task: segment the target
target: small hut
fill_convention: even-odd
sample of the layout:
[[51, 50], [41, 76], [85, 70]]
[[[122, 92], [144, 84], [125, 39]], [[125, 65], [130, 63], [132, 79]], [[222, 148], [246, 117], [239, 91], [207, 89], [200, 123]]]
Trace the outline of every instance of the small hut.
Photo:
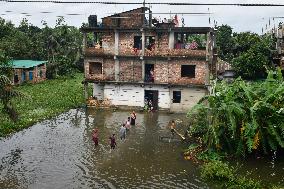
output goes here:
[[26, 81], [28, 82], [35, 83], [42, 81], [46, 79], [46, 67], [47, 61], [43, 61], [27, 60], [13, 60], [12, 62], [12, 66], [14, 70], [14, 76], [12, 80], [14, 84], [20, 84]]

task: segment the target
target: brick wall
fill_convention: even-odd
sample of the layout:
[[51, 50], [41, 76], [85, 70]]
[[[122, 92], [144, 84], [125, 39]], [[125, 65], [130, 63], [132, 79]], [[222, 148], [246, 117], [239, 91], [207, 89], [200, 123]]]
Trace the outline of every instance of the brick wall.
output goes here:
[[103, 73], [107, 81], [108, 80], [115, 80], [115, 69], [114, 67], [115, 63], [113, 59], [104, 59], [103, 66]]
[[[169, 64], [169, 83], [174, 84], [198, 84], [200, 85], [205, 84], [206, 74], [206, 61], [198, 61], [180, 60], [172, 60]], [[196, 65], [195, 72], [195, 78], [193, 78], [181, 77], [181, 65]]]
[[168, 61], [164, 60], [166, 61], [157, 61], [155, 65], [154, 66], [154, 81], [157, 83], [168, 83], [168, 71], [169, 73], [168, 65]]
[[[139, 8], [133, 10], [117, 14], [118, 15], [112, 16], [115, 17], [126, 17], [124, 18], [112, 18], [111, 16], [103, 18], [102, 21], [103, 26], [108, 27], [119, 27], [126, 28], [141, 27], [144, 23], [144, 15], [142, 14], [136, 14], [139, 13], [144, 13], [143, 8]], [[117, 24], [114, 22], [118, 22], [119, 25], [115, 25]], [[114, 21], [114, 19], [117, 19], [117, 21]], [[132, 14], [129, 14], [130, 13]]]
[[114, 53], [115, 45], [114, 46], [115, 42], [114, 32], [110, 32], [108, 33], [104, 33], [102, 36], [102, 48], [105, 54], [112, 54]]
[[133, 80], [137, 82], [140, 81], [142, 81], [142, 61], [138, 60], [134, 60], [133, 63], [133, 69], [134, 73], [133, 76], [134, 76]]
[[134, 36], [142, 36], [141, 32], [135, 32], [131, 33], [120, 33], [119, 36], [119, 55], [137, 55], [137, 56], [141, 54], [141, 50], [134, 51]]
[[120, 60], [119, 64], [120, 66], [120, 73], [119, 77], [120, 81], [133, 81], [133, 71], [132, 62], [134, 61], [130, 60]]

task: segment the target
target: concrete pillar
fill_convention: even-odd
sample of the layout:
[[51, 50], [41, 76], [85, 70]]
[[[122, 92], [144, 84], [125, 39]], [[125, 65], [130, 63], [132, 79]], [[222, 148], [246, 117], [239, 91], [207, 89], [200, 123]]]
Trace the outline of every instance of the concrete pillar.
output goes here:
[[209, 56], [210, 46], [210, 32], [208, 32], [207, 35], [206, 48], [206, 61], [209, 61], [209, 57], [210, 55]]
[[141, 61], [142, 65], [142, 80], [144, 83], [145, 79], [145, 61], [143, 60]]
[[119, 33], [116, 29], [115, 32], [115, 45], [114, 43], [115, 47], [114, 52], [116, 56], [119, 55]]
[[145, 52], [145, 31], [142, 29], [141, 28], [142, 34], [142, 55], [140, 56], [144, 56]]
[[169, 49], [174, 49], [174, 32], [172, 31], [170, 31], [169, 36]]
[[131, 67], [132, 71], [131, 69], [132, 77], [132, 81], [134, 81], [134, 62], [135, 61], [131, 60]]
[[119, 81], [120, 80], [119, 75], [120, 77], [120, 67], [119, 60], [117, 59], [115, 59], [115, 81]]

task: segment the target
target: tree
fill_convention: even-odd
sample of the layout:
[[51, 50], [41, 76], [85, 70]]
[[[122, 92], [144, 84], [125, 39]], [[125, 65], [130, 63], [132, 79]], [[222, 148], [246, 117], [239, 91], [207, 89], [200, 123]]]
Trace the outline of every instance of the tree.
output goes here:
[[235, 45], [232, 33], [232, 29], [230, 26], [226, 25], [216, 27], [217, 31], [216, 43], [218, 47], [218, 53], [219, 57], [223, 60], [228, 61], [232, 60], [233, 56], [233, 50]]
[[26, 96], [22, 93], [18, 91], [14, 90], [14, 88], [9, 78], [11, 76], [12, 72], [11, 65], [9, 65], [9, 59], [2, 50], [1, 52], [0, 50], [0, 103], [2, 103], [4, 113], [7, 113], [10, 119], [14, 121], [17, 121], [18, 119], [18, 115], [12, 103], [12, 99], [15, 98], [23, 97]]
[[232, 65], [237, 74], [245, 79], [251, 79], [264, 78], [266, 74], [266, 70], [271, 67], [271, 49], [276, 48], [273, 45], [273, 38], [268, 35], [260, 36], [256, 34], [248, 32], [244, 33], [236, 34], [235, 35], [236, 46], [234, 50], [234, 54], [235, 58], [231, 62]]

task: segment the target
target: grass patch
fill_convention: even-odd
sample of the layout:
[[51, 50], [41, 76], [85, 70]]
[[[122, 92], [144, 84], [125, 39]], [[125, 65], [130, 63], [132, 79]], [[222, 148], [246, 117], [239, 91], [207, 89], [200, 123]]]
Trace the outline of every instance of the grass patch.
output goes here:
[[[12, 102], [15, 106], [20, 118], [18, 122], [14, 123], [8, 118], [6, 113], [2, 111], [0, 113], [0, 138], [14, 132], [21, 130], [37, 122], [57, 115], [69, 109], [74, 108], [80, 106], [84, 104], [83, 86], [81, 83], [83, 80], [83, 74], [77, 74], [73, 77], [67, 78], [61, 78], [53, 80], [49, 80], [36, 84], [27, 84], [16, 87], [16, 89], [28, 95], [27, 99], [18, 100], [16, 99]], [[1, 104], [0, 106], [0, 110], [3, 110]]]
[[221, 161], [211, 161], [207, 163], [206, 163], [201, 166], [201, 177], [206, 180], [210, 181], [216, 184], [221, 188], [240, 189], [238, 188], [245, 189], [255, 189], [270, 188], [257, 181], [250, 178], [249, 179], [249, 175], [241, 175], [238, 173], [238, 169], [235, 167], [229, 166], [228, 164]]

